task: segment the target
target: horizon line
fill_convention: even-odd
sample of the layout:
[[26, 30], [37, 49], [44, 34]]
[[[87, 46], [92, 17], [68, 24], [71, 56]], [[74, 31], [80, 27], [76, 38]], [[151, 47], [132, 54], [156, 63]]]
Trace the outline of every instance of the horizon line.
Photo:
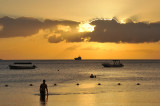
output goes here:
[[[43, 61], [48, 60], [75, 60], [73, 59], [0, 59], [0, 61], [15, 61], [13, 60], [18, 61], [24, 60], [25, 61], [34, 60], [32, 61], [41, 60], [45, 60]], [[83, 59], [79, 61], [88, 60], [160, 60], [160, 59]]]

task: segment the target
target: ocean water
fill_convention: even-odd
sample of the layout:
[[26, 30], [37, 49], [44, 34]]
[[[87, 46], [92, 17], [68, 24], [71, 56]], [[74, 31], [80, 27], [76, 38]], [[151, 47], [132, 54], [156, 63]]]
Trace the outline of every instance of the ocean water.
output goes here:
[[[103, 106], [149, 106], [160, 106], [160, 60], [124, 60], [120, 61], [124, 64], [124, 67], [114, 68], [104, 68], [101, 64], [105, 62], [110, 62], [110, 60], [84, 60], [80, 61], [68, 60], [13, 60], [2, 60], [0, 63], [0, 106], [39, 106], [43, 105], [50, 106]], [[27, 62], [31, 62], [37, 66], [38, 68], [31, 70], [10, 70], [8, 65], [20, 61]], [[49, 96], [44, 99], [46, 100], [41, 100], [39, 93], [39, 87], [43, 79], [45, 79], [48, 86], [49, 92]], [[92, 74], [96, 75], [96, 78], [92, 78], [88, 77]], [[7, 83], [8, 87], [4, 87]], [[33, 87], [28, 85], [33, 84]], [[99, 82], [102, 85], [98, 85]], [[119, 82], [122, 85], [118, 85]], [[141, 85], [137, 85], [138, 82]], [[79, 83], [79, 85], [75, 84]], [[56, 86], [53, 84], [57, 84]]]

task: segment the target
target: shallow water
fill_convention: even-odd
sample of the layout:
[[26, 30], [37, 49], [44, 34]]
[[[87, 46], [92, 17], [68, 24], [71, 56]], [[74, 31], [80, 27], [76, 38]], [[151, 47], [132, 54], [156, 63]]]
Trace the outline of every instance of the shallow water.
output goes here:
[[[102, 60], [85, 60], [81, 61], [65, 60], [29, 60], [39, 68], [32, 70], [9, 70], [8, 65], [16, 61], [2, 60], [4, 61], [0, 61], [0, 105], [8, 106], [12, 105], [17, 106], [34, 106], [45, 105], [50, 106], [54, 105], [59, 106], [69, 106], [73, 105], [80, 106], [101, 106], [105, 105], [114, 106], [136, 106], [134, 105], [143, 106], [160, 106], [160, 60], [122, 60], [122, 62], [125, 66], [121, 68], [105, 68], [100, 64], [106, 61]], [[45, 101], [40, 101], [39, 91], [39, 87], [43, 79], [45, 79], [49, 90], [49, 94], [48, 98], [46, 97]], [[89, 78], [90, 74], [96, 75], [96, 78]], [[8, 87], [4, 86], [8, 83]], [[29, 84], [33, 84], [33, 86], [29, 86]], [[55, 82], [58, 85], [54, 86]], [[121, 83], [121, 86], [116, 84]], [[135, 84], [140, 83], [140, 86]], [[78, 82], [80, 85], [76, 85]], [[102, 85], [98, 85], [99, 82]]]

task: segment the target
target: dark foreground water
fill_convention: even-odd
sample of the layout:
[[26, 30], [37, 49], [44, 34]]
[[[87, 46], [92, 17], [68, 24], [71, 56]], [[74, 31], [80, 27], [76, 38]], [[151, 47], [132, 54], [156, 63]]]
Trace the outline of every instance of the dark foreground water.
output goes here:
[[[138, 106], [160, 106], [160, 60], [122, 60], [122, 62], [125, 66], [121, 68], [105, 68], [100, 64], [106, 61], [102, 60], [84, 60], [80, 61], [68, 60], [27, 60], [37, 66], [38, 68], [31, 70], [9, 70], [8, 65], [18, 61], [15, 61], [4, 60], [0, 62], [0, 106], [37, 106], [41, 105], [52, 106], [96, 106]], [[49, 96], [45, 98], [45, 100], [40, 99], [39, 91], [39, 87], [43, 79], [45, 79], [48, 86], [49, 92]], [[96, 78], [93, 79], [89, 78], [90, 74], [96, 75]], [[75, 85], [79, 82], [79, 86]], [[7, 83], [8, 87], [4, 87]], [[55, 82], [58, 85], [54, 86]], [[116, 84], [121, 83], [121, 86]], [[28, 85], [33, 84], [33, 87]], [[98, 85], [99, 82], [102, 85]], [[137, 85], [138, 82], [141, 85]]]

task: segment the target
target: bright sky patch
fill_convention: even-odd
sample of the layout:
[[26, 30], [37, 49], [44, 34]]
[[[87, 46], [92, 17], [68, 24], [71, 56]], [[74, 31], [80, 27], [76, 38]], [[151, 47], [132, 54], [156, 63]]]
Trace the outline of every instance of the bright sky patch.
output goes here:
[[79, 23], [78, 31], [81, 32], [93, 32], [94, 30], [95, 25], [92, 25], [88, 23], [81, 23], [80, 25]]

